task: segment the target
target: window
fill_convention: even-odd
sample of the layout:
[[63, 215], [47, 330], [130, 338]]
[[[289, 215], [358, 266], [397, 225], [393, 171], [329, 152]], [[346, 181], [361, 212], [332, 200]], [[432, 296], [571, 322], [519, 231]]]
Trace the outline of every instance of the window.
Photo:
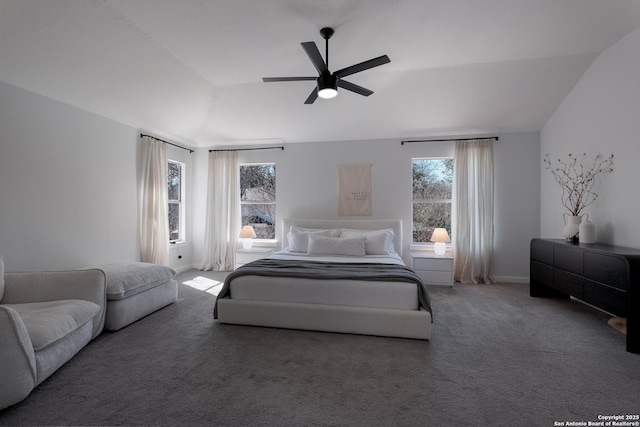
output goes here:
[[169, 231], [169, 238], [170, 242], [176, 242], [184, 239], [184, 178], [184, 164], [176, 161], [168, 160], [168, 209]]
[[453, 169], [453, 158], [442, 158], [432, 159], [412, 159], [413, 187], [413, 204], [412, 208], [413, 226], [412, 243], [426, 243], [430, 241], [431, 235], [435, 228], [445, 228], [451, 237], [452, 235], [451, 225], [452, 207]]
[[256, 233], [257, 239], [275, 239], [276, 209], [276, 168], [275, 164], [270, 163], [268, 164], [249, 164], [240, 166], [240, 193], [242, 225], [252, 225]]

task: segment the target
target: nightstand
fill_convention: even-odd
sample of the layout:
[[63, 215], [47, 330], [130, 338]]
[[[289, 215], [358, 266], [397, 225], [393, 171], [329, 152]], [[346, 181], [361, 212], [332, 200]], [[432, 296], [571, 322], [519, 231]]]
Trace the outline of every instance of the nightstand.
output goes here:
[[410, 254], [412, 261], [412, 268], [421, 279], [425, 285], [438, 285], [453, 286], [454, 281], [453, 270], [453, 258], [450, 254], [438, 255], [432, 252], [411, 252]]
[[250, 262], [260, 259], [264, 258], [272, 254], [274, 248], [268, 248], [254, 247], [250, 249], [237, 249], [235, 252], [235, 267], [236, 269], [241, 266]]

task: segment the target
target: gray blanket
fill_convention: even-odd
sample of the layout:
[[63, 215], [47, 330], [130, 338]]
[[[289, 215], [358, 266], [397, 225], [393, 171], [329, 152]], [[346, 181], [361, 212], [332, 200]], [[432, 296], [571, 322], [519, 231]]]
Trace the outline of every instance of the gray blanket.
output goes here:
[[241, 276], [250, 275], [281, 277], [296, 277], [323, 280], [342, 279], [369, 281], [407, 282], [416, 284], [419, 299], [420, 307], [428, 311], [433, 315], [428, 294], [425, 286], [415, 272], [406, 266], [401, 265], [374, 263], [339, 263], [299, 260], [260, 259], [242, 266], [228, 275], [214, 305], [214, 318], [218, 319], [217, 308], [218, 299], [228, 297], [230, 293], [230, 284], [233, 279]]

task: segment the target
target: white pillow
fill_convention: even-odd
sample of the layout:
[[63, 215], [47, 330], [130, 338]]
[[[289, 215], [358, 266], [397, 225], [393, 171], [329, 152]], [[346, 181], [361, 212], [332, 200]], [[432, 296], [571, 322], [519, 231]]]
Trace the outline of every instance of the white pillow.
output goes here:
[[316, 234], [310, 234], [309, 239], [308, 254], [314, 254], [337, 255], [360, 256], [364, 256], [366, 253], [365, 249], [366, 239], [365, 237], [348, 238], [323, 236]]
[[4, 265], [3, 258], [0, 254], [0, 301], [2, 300], [4, 292]]
[[310, 235], [333, 236], [339, 236], [340, 230], [324, 229], [306, 229], [292, 226], [291, 231], [287, 234], [288, 244], [288, 251], [293, 252], [299, 252], [306, 253], [308, 252], [309, 238]]
[[392, 229], [368, 230], [342, 229], [341, 233], [341, 237], [351, 238], [354, 237], [366, 237], [366, 255], [386, 255], [396, 252], [393, 243], [394, 233]]
[[291, 226], [289, 231], [294, 231], [312, 233], [324, 231], [329, 231], [331, 232], [331, 236], [335, 237], [339, 237], [340, 235], [341, 229], [337, 228], [328, 229], [310, 228], [298, 226]]

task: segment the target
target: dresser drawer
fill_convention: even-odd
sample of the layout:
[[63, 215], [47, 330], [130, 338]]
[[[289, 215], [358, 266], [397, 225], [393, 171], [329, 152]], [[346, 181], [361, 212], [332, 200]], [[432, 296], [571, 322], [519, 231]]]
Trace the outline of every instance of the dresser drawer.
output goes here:
[[589, 279], [623, 290], [627, 290], [629, 281], [628, 274], [629, 269], [626, 260], [619, 257], [597, 253], [585, 252], [584, 257], [584, 276]]
[[536, 260], [549, 265], [553, 265], [553, 245], [542, 241], [536, 240], [532, 240], [530, 247], [530, 258]]
[[554, 246], [554, 261], [553, 263], [554, 267], [579, 275], [583, 275], [583, 252], [580, 250], [572, 247]]
[[626, 317], [627, 315], [627, 293], [619, 289], [588, 280], [584, 280], [584, 296], [583, 300], [588, 303], [596, 306], [604, 310], [617, 316]]
[[453, 258], [447, 255], [439, 255], [428, 253], [415, 253], [411, 253], [412, 261], [412, 268], [425, 285], [444, 285], [453, 286]]
[[554, 269], [553, 278], [554, 287], [564, 293], [569, 294], [579, 299], [583, 299], [584, 279], [580, 276], [560, 270]]
[[264, 257], [264, 255], [260, 254], [247, 253], [243, 253], [237, 252], [236, 255], [236, 263], [239, 264], [246, 264], [253, 261]]
[[452, 271], [453, 259], [426, 258], [415, 258], [413, 262], [413, 266], [414, 270], [444, 271]]
[[240, 267], [245, 264], [264, 258], [270, 255], [274, 251], [269, 248], [254, 248], [250, 249], [236, 250], [235, 255], [235, 267], [236, 269]]
[[536, 261], [532, 259], [530, 262], [530, 279], [536, 281], [548, 286], [553, 286], [554, 270], [552, 266]]

